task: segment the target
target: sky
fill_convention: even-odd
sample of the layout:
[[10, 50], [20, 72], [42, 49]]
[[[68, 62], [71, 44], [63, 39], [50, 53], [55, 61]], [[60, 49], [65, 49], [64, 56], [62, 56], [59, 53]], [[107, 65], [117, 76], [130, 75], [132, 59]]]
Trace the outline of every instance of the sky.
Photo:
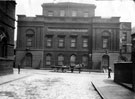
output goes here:
[[[120, 20], [122, 22], [131, 22], [132, 27], [135, 27], [135, 2], [134, 2], [131, 0], [16, 0], [17, 5], [16, 6], [16, 18], [17, 20], [17, 15], [24, 15], [29, 16], [42, 15], [42, 9], [41, 5], [44, 3], [50, 3], [67, 2], [71, 2], [82, 3], [95, 4], [96, 6], [95, 12], [95, 16], [108, 17], [121, 17]], [[16, 40], [16, 37], [15, 38]]]

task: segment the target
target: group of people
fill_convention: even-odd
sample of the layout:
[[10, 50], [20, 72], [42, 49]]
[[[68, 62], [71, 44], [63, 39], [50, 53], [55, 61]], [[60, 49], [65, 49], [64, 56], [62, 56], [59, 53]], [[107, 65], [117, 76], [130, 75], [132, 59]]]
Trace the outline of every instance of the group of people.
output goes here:
[[[75, 65], [77, 64], [70, 64], [70, 69], [73, 74], [75, 68], [78, 69], [79, 73], [81, 73], [81, 69], [86, 66], [83, 64], [85, 63], [83, 63], [79, 64]], [[111, 78], [111, 74], [112, 70], [111, 67], [108, 67], [104, 68], [103, 66], [103, 72], [106, 73], [108, 72], [108, 78]], [[20, 74], [20, 62], [18, 65], [18, 74]]]
[[75, 65], [77, 64], [70, 64], [70, 68], [72, 73], [73, 73], [75, 68], [78, 69], [79, 73], [80, 73], [83, 67], [85, 67], [84, 63], [79, 64]]

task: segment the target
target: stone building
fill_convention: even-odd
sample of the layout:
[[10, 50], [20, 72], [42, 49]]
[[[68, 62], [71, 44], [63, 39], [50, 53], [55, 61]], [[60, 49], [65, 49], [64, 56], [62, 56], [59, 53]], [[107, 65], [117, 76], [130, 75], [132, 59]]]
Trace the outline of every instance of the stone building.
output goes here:
[[[64, 2], [66, 3], [50, 3], [42, 4], [43, 11], [43, 15], [38, 15], [35, 17], [28, 17], [24, 15], [18, 15], [18, 33], [17, 38], [16, 61], [16, 65], [20, 62], [22, 65], [22, 67], [41, 68], [49, 68], [53, 65], [69, 65], [72, 63], [84, 63], [87, 69], [100, 70], [105, 66], [111, 66], [113, 69], [113, 63], [117, 61], [118, 60], [120, 45], [120, 31], [122, 31], [122, 29], [120, 29], [120, 25], [123, 24], [119, 21], [120, 17], [102, 18], [98, 16], [95, 16], [95, 10], [96, 6], [93, 4], [70, 3]], [[127, 35], [130, 36], [130, 30], [128, 30]]]
[[0, 1], [0, 75], [9, 74], [9, 73], [13, 73], [13, 69], [14, 55], [14, 34], [15, 24], [14, 26], [15, 22], [15, 10], [16, 2], [13, 0], [6, 0], [4, 1]]
[[125, 57], [127, 61], [131, 61], [131, 44], [132, 46], [131, 41], [131, 30], [132, 32], [131, 27], [131, 23], [129, 22], [121, 22], [120, 27], [120, 51], [121, 55]]

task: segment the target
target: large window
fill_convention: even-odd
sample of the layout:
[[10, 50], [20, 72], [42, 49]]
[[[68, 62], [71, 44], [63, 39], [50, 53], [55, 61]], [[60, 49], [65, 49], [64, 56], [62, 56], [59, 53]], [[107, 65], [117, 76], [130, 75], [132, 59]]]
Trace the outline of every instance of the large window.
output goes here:
[[88, 57], [84, 55], [82, 58], [82, 62], [86, 67], [88, 64]]
[[30, 29], [29, 28], [26, 32], [26, 46], [28, 47], [32, 47], [34, 44], [33, 45], [34, 41], [33, 43], [34, 37], [34, 31]]
[[49, 53], [46, 57], [46, 65], [51, 65], [51, 55]]
[[27, 47], [32, 47], [32, 37], [29, 37], [28, 35], [27, 40]]
[[103, 38], [103, 48], [108, 48], [108, 38]]
[[64, 56], [63, 55], [59, 55], [58, 58], [58, 65], [62, 66], [63, 64], [64, 66]]
[[58, 47], [64, 47], [64, 38], [59, 38], [58, 43]]
[[123, 32], [123, 34], [122, 41], [126, 41], [127, 39], [127, 32]]
[[87, 38], [83, 38], [83, 45], [81, 45], [85, 48], [89, 47], [88, 46], [88, 39]]
[[76, 42], [77, 44], [76, 39], [77, 38], [71, 38], [71, 46], [72, 48], [76, 47]]
[[73, 54], [70, 58], [70, 65], [73, 66], [75, 65], [76, 61], [76, 56], [74, 55]]
[[49, 47], [52, 47], [52, 37], [47, 37], [47, 43], [46, 41], [47, 45], [45, 46]]
[[104, 49], [108, 49], [109, 47], [109, 43], [110, 33], [107, 31], [106, 31], [102, 33], [102, 48]]
[[88, 17], [88, 12], [85, 12], [84, 15], [84, 17]]
[[53, 16], [54, 12], [53, 14], [53, 11], [48, 11], [48, 16]]
[[72, 11], [72, 17], [76, 17], [77, 16], [77, 12], [76, 11]]
[[65, 16], [65, 11], [63, 10], [60, 11], [60, 16]]

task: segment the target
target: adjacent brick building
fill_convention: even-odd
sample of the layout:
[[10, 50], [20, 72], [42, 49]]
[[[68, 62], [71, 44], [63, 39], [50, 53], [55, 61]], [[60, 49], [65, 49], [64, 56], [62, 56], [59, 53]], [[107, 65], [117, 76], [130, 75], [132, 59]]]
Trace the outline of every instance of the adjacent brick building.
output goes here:
[[[43, 11], [43, 15], [38, 15], [35, 17], [27, 17], [24, 15], [18, 15], [18, 33], [17, 38], [16, 61], [16, 66], [20, 61], [23, 67], [42, 68], [49, 68], [53, 65], [69, 65], [72, 63], [83, 63], [85, 64], [87, 69], [102, 70], [103, 66], [111, 66], [113, 69], [113, 63], [117, 61], [118, 61], [119, 52], [120, 48], [120, 33], [124, 33], [122, 31], [121, 25], [122, 23], [118, 20], [121, 18], [117, 17], [107, 18], [103, 18], [96, 16], [95, 15], [95, 10], [96, 6], [92, 4], [70, 3], [64, 2], [66, 3], [47, 3], [42, 5]], [[123, 23], [123, 27], [127, 24], [129, 24], [130, 25], [128, 31], [129, 32], [123, 31], [126, 32], [128, 37], [130, 36], [131, 27], [131, 23]]]
[[15, 21], [15, 10], [16, 2], [13, 0], [6, 0], [4, 1], [0, 1], [0, 75], [9, 74], [9, 73], [13, 73], [13, 69], [14, 55], [14, 33], [15, 25], [14, 27]]

